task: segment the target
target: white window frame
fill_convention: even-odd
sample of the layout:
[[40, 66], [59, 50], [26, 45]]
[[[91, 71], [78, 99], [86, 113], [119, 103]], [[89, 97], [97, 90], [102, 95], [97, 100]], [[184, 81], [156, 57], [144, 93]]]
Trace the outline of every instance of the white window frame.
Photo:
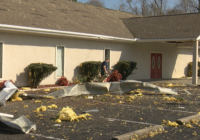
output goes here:
[[[56, 45], [55, 50], [55, 63], [57, 68], [57, 48], [59, 47], [63, 47], [64, 52], [63, 63], [64, 64], [63, 67], [63, 76], [65, 76], [65, 46], [63, 45]], [[57, 69], [55, 72], [55, 78], [58, 79], [61, 77], [57, 77]]]
[[105, 52], [106, 50], [110, 50], [110, 58], [109, 62], [110, 64], [108, 69], [110, 72], [111, 66], [111, 48], [104, 48], [103, 55], [103, 59], [105, 62]]

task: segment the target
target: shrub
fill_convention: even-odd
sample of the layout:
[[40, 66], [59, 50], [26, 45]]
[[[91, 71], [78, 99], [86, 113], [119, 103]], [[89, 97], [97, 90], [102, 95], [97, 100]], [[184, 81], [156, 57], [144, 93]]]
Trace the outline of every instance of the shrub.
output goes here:
[[95, 79], [99, 74], [101, 70], [101, 62], [99, 61], [89, 61], [87, 62], [81, 63], [81, 69], [82, 75], [87, 77], [87, 80], [85, 81], [91, 81]]
[[[190, 62], [188, 65], [188, 77], [191, 77], [192, 75], [193, 66], [193, 62]], [[200, 68], [200, 62], [198, 62], [198, 76], [200, 76], [200, 71], [199, 66]]]
[[120, 61], [116, 64], [115, 69], [119, 71], [119, 72], [122, 76], [122, 80], [126, 80], [127, 78], [132, 72], [136, 67], [137, 63], [132, 61]]
[[113, 72], [112, 73], [112, 74], [107, 77], [107, 80], [108, 82], [119, 81], [122, 79], [122, 75], [116, 70]]
[[86, 82], [88, 78], [87, 77], [87, 76], [82, 75], [78, 75], [75, 80], [74, 83], [79, 84]]
[[[4, 84], [7, 80], [2, 81], [4, 82], [0, 82], [0, 89], [3, 89], [4, 88]], [[8, 81], [13, 82], [11, 83], [16, 84], [11, 80]]]
[[58, 85], [63, 86], [68, 86], [68, 84], [69, 82], [65, 76], [61, 76], [63, 77], [59, 78], [58, 83]]
[[44, 79], [57, 69], [58, 68], [52, 65], [53, 64], [37, 63], [33, 63], [28, 66], [29, 72], [29, 78], [28, 85], [33, 88], [37, 88], [42, 80]]

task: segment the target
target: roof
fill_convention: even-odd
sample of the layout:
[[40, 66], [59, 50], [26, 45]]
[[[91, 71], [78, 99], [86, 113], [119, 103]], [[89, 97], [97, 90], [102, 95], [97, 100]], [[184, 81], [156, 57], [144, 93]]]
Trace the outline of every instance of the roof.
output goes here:
[[160, 16], [144, 17], [140, 17], [124, 19], [123, 20], [124, 23], [133, 35], [134, 37], [142, 39], [162, 39], [181, 38], [197, 38], [200, 34], [200, 13], [193, 13], [191, 14], [186, 14], [172, 15]]
[[129, 13], [97, 7], [91, 5], [75, 2], [64, 0], [0, 0], [0, 24], [17, 25], [22, 26], [33, 27], [58, 30], [78, 32], [96, 34], [111, 36], [126, 38], [134, 38], [134, 37], [123, 23], [121, 19], [126, 18], [134, 17], [136, 15]]

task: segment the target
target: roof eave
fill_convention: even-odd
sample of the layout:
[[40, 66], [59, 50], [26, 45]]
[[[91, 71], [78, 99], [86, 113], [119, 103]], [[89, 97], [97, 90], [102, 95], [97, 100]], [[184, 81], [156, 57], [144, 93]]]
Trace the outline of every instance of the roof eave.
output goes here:
[[161, 39], [137, 39], [137, 42], [162, 42], [175, 41], [193, 41], [200, 40], [200, 36], [197, 38], [175, 38]]
[[48, 29], [40, 28], [30, 27], [22, 26], [10, 25], [4, 24], [0, 24], [0, 30], [3, 31], [16, 32], [20, 33], [35, 34], [47, 35], [60, 36], [74, 38], [86, 39], [101, 40], [117, 42], [131, 43], [136, 42], [137, 38], [132, 38], [134, 39], [129, 38], [125, 38], [110, 36], [95, 34], [84, 33], [78, 32], [65, 31], [57, 30]]

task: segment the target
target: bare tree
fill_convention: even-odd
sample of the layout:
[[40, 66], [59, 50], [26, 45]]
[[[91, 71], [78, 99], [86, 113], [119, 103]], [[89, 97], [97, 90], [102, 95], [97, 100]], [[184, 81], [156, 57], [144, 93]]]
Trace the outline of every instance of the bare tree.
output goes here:
[[118, 9], [118, 10], [123, 11], [130, 12], [138, 15], [147, 16], [152, 16], [174, 14], [191, 13], [196, 12], [200, 12], [200, 0], [178, 0], [176, 4], [175, 4], [173, 8], [168, 8], [169, 1], [167, 0], [121, 0], [121, 3]]
[[100, 0], [89, 0], [85, 3], [95, 6], [100, 7], [105, 7], [104, 1]]
[[167, 7], [167, 0], [127, 0], [123, 2], [122, 2], [120, 6], [119, 10], [133, 13], [138, 15], [149, 16], [161, 15], [165, 14], [165, 11]]
[[[179, 0], [172, 10], [174, 9], [175, 14], [179, 13], [181, 10], [181, 13], [189, 13], [200, 12], [200, 0]], [[176, 11], [178, 12], [175, 12]]]

